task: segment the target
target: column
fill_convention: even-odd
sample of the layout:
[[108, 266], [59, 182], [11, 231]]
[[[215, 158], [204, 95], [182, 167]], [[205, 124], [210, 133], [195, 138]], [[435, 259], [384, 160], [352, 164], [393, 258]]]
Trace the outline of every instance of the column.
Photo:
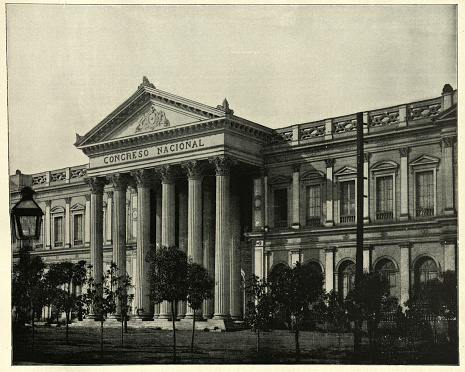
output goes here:
[[46, 200], [45, 217], [45, 249], [51, 249], [51, 200]]
[[371, 255], [372, 251], [370, 250], [373, 248], [369, 245], [364, 245], [363, 248], [363, 271], [366, 272], [370, 272], [371, 270]]
[[150, 283], [147, 276], [150, 265], [146, 261], [146, 257], [150, 250], [150, 182], [152, 178], [149, 170], [141, 169], [131, 173], [136, 180], [138, 197], [137, 202], [137, 209], [138, 213], [137, 220], [137, 248], [135, 278], [135, 298], [134, 305], [137, 309], [137, 318], [147, 320], [152, 318], [152, 312], [150, 306]]
[[[109, 176], [114, 188], [113, 201], [114, 206], [113, 213], [113, 232], [112, 236], [113, 246], [113, 261], [117, 267], [116, 275], [123, 276], [126, 274], [126, 192], [128, 179], [126, 174], [117, 173]], [[121, 316], [121, 305], [118, 300], [115, 316]]]
[[85, 242], [85, 247], [89, 247], [90, 245], [90, 238], [91, 232], [90, 234], [91, 228], [91, 197], [90, 193], [85, 195], [86, 200], [85, 205], [85, 238], [84, 236]]
[[[162, 245], [162, 188], [161, 184], [158, 180], [155, 186], [156, 207], [155, 226], [155, 231], [156, 233], [155, 238], [156, 250]], [[160, 304], [154, 304], [154, 319], [158, 318], [160, 311]]]
[[213, 319], [228, 319], [230, 316], [230, 239], [230, 209], [230, 168], [231, 162], [228, 158], [220, 156], [210, 160], [216, 166], [216, 215], [215, 238], [215, 311]]
[[364, 223], [369, 223], [370, 221], [369, 213], [370, 209], [369, 180], [369, 162], [371, 158], [372, 155], [369, 153], [364, 153], [364, 172], [363, 170], [364, 176], [364, 202], [363, 217]]
[[[183, 168], [187, 171], [188, 179], [188, 219], [187, 224], [188, 232], [187, 253], [194, 263], [203, 264], [202, 243], [202, 165], [197, 161], [193, 161], [183, 165]], [[186, 318], [191, 319], [193, 318], [193, 310], [188, 305], [186, 314]], [[197, 315], [198, 319], [202, 319], [202, 311], [200, 310]]]
[[410, 150], [407, 146], [399, 149], [400, 157], [400, 180], [401, 202], [401, 209], [400, 220], [409, 220], [409, 202], [408, 197], [409, 193], [408, 176], [408, 154]]
[[444, 205], [444, 215], [455, 215], [454, 200], [454, 181], [453, 172], [454, 168], [453, 161], [453, 149], [454, 137], [447, 137], [442, 139], [443, 147], [443, 160], [442, 164], [443, 174], [443, 183]]
[[[187, 254], [188, 248], [188, 194], [187, 186], [184, 181], [182, 182], [178, 182], [177, 186], [179, 187], [178, 197], [179, 213], [177, 225], [178, 225], [178, 248], [183, 251]], [[187, 309], [187, 301], [179, 301], [177, 307], [177, 315], [180, 320], [185, 317]]]
[[[105, 182], [102, 178], [95, 177], [93, 178], [88, 178], [86, 181], [90, 187], [91, 193], [91, 210], [90, 249], [90, 263], [92, 266], [92, 274], [96, 283], [101, 283], [103, 274], [103, 190]], [[95, 318], [95, 314], [90, 316]]]
[[328, 292], [334, 290], [334, 269], [335, 253], [335, 249], [333, 248], [325, 248], [325, 291]]
[[292, 198], [292, 229], [300, 229], [300, 164], [293, 164], [292, 169], [293, 167], [293, 174], [292, 191], [293, 189]]
[[231, 226], [231, 240], [230, 245], [231, 249], [230, 254], [230, 315], [233, 320], [237, 320], [241, 319], [241, 267], [240, 244], [240, 234], [241, 230], [240, 225], [240, 206], [239, 183], [239, 179], [233, 179], [231, 183], [230, 210]]
[[[162, 178], [162, 233], [161, 242], [163, 246], [168, 246], [175, 245], [175, 181], [173, 175], [172, 168], [169, 166], [164, 166], [159, 170]], [[163, 301], [160, 305], [160, 310], [159, 319], [169, 319], [171, 316], [171, 310], [169, 302]]]
[[409, 296], [410, 284], [410, 243], [406, 243], [399, 245], [400, 249], [401, 256], [400, 263], [400, 305], [404, 308], [404, 303], [408, 300]]
[[[208, 272], [211, 277], [215, 277], [215, 220], [214, 197], [215, 199], [214, 190], [214, 180], [211, 178], [206, 178], [203, 183], [203, 259], [203, 263]], [[208, 299], [204, 301], [203, 312], [203, 319], [210, 319], [213, 317], [214, 309], [214, 299]]]
[[106, 192], [107, 196], [107, 207], [106, 214], [107, 212], [106, 227], [106, 237], [105, 239], [107, 244], [111, 245], [112, 243], [112, 203], [114, 192], [112, 191], [108, 191]]
[[70, 248], [70, 207], [71, 197], [66, 197], [65, 200], [65, 243], [65, 248]]
[[335, 159], [325, 159], [326, 167], [326, 220], [324, 226], [329, 227], [334, 225], [333, 194], [333, 168], [335, 163]]

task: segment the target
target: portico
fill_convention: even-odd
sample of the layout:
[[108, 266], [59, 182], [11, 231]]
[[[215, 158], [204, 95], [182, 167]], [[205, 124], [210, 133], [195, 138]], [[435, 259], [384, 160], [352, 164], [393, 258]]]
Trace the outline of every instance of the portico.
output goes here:
[[[195, 262], [203, 264], [215, 277], [214, 299], [205, 303], [198, 317], [211, 318], [216, 322], [240, 317], [241, 292], [240, 287], [241, 262], [238, 242], [241, 238], [241, 227], [246, 217], [240, 213], [240, 204], [251, 205], [251, 192], [237, 193], [238, 188], [252, 188], [253, 175], [263, 166], [260, 150], [271, 130], [235, 116], [226, 101], [215, 109], [159, 91], [145, 79], [136, 93], [86, 135], [78, 136], [75, 145], [90, 158], [86, 177], [91, 189], [90, 250], [95, 278], [99, 278], [103, 270], [103, 240], [102, 203], [104, 191], [113, 191], [112, 233], [113, 245], [113, 259], [122, 273], [126, 271], [126, 226], [125, 199], [129, 189], [137, 193], [137, 245], [133, 283], [135, 287], [135, 316], [141, 320], [168, 319], [170, 315], [167, 302], [156, 306], [150, 303], [147, 275], [148, 264], [144, 261], [151, 244], [174, 245], [187, 250], [188, 256]], [[192, 319], [193, 311], [178, 303], [178, 318]], [[119, 307], [116, 316], [120, 314]]]

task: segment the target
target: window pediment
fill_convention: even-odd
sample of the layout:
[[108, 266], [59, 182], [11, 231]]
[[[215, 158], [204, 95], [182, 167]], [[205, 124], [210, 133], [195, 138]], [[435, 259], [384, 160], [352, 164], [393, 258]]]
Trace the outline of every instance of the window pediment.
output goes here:
[[281, 184], [282, 185], [287, 185], [291, 183], [292, 179], [289, 177], [283, 176], [282, 174], [271, 179], [268, 183], [268, 184], [272, 186]]
[[73, 205], [70, 209], [70, 211], [80, 211], [85, 209], [85, 206], [79, 203], [77, 203]]
[[371, 167], [371, 171], [373, 172], [386, 171], [396, 172], [399, 166], [398, 164], [393, 161], [381, 161], [376, 163]]
[[51, 213], [54, 214], [61, 213], [65, 213], [65, 209], [64, 208], [60, 206], [57, 206], [52, 209], [51, 208]]
[[336, 177], [336, 179], [352, 179], [357, 176], [357, 171], [355, 167], [347, 166], [345, 166], [341, 168], [336, 172], [334, 173], [334, 177]]
[[423, 167], [438, 167], [440, 159], [432, 156], [427, 155], [423, 155], [410, 162], [410, 167], [413, 169]]
[[300, 177], [300, 181], [320, 181], [324, 179], [325, 178], [325, 174], [322, 172], [314, 170], [315, 171], [309, 171], [305, 173]]

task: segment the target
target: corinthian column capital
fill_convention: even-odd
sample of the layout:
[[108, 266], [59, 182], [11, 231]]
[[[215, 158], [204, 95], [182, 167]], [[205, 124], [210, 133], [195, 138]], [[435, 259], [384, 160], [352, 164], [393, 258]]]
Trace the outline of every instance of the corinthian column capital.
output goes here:
[[148, 187], [153, 179], [153, 173], [151, 170], [145, 169], [138, 169], [136, 170], [131, 172], [132, 177], [134, 178], [136, 182], [138, 187], [142, 186], [143, 187]]
[[172, 166], [168, 165], [164, 165], [156, 169], [156, 171], [160, 176], [162, 180], [163, 183], [170, 183], [174, 182], [174, 172]]
[[85, 179], [85, 182], [89, 187], [92, 194], [102, 194], [105, 184], [107, 183], [105, 179], [101, 177], [89, 177]]
[[230, 171], [230, 167], [234, 164], [234, 162], [231, 158], [223, 156], [219, 156], [214, 158], [209, 159], [210, 163], [214, 165], [215, 166], [216, 174], [217, 176], [221, 176], [229, 174]]
[[204, 163], [200, 163], [199, 161], [193, 161], [186, 163], [182, 164], [183, 169], [185, 169], [188, 175], [189, 180], [190, 179], [198, 179], [202, 177], [202, 173], [204, 168]]
[[129, 180], [127, 175], [122, 173], [116, 173], [109, 176], [109, 179], [112, 184], [114, 188], [114, 190], [124, 190], [127, 188]]

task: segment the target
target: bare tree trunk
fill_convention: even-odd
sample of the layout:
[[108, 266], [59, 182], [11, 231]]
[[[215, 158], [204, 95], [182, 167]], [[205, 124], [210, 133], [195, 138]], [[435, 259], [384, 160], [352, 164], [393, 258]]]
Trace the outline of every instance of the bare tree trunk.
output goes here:
[[197, 310], [193, 309], [193, 326], [192, 330], [191, 347], [191, 353], [193, 353], [194, 342], [195, 326], [195, 316], [196, 311]]
[[296, 352], [296, 356], [297, 360], [300, 360], [300, 347], [299, 338], [299, 334], [298, 321], [296, 316], [295, 318], [295, 323], [294, 321], [295, 329], [295, 338]]
[[257, 332], [257, 345], [256, 343], [257, 355], [260, 351], [260, 329], [258, 329]]
[[174, 302], [176, 301], [172, 301], [171, 304], [172, 325], [173, 329], [173, 363], [176, 363], [176, 338], [175, 319], [175, 306]]
[[36, 311], [32, 310], [32, 355], [34, 360], [35, 350], [35, 324], [34, 322], [35, 312]]
[[103, 313], [101, 316], [101, 321], [100, 319], [101, 325], [101, 351], [100, 349], [101, 353], [101, 357], [103, 360]]
[[66, 345], [70, 344], [69, 343], [69, 324], [68, 326], [70, 316], [69, 315], [69, 311], [70, 310], [66, 311]]
[[125, 316], [122, 311], [121, 316], [121, 347], [124, 347], [124, 322]]

